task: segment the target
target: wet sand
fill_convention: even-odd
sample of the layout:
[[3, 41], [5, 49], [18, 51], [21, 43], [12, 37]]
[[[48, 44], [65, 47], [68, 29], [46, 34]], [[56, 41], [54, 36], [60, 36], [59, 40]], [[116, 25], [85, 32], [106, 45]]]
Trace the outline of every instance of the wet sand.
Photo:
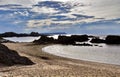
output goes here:
[[42, 49], [44, 47], [49, 45], [35, 45], [31, 43], [5, 43], [4, 45], [8, 46], [10, 49], [15, 50], [22, 56], [26, 56], [27, 57], [35, 63], [34, 65], [26, 66], [20, 65], [16, 65], [9, 67], [4, 66], [0, 64], [0, 77], [120, 77], [120, 66], [118, 65], [105, 64], [103, 63], [91, 62], [79, 60], [77, 60], [66, 58], [60, 57], [43, 52]]

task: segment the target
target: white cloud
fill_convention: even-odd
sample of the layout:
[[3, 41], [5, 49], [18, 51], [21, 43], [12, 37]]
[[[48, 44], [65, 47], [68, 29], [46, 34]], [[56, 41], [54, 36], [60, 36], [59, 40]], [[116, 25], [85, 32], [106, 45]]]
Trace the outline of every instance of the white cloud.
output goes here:
[[53, 8], [45, 7], [36, 7], [38, 6], [34, 7], [30, 10], [33, 12], [35, 12], [41, 14], [41, 13], [46, 14], [51, 14], [59, 12]]
[[27, 27], [30, 28], [38, 27], [47, 26], [51, 25], [51, 20], [49, 19], [46, 19], [42, 20], [29, 20], [27, 23]]
[[14, 12], [15, 15], [20, 14], [18, 15], [25, 16], [29, 16], [29, 12], [27, 11], [19, 12], [21, 11], [18, 11]]
[[[39, 27], [39, 28], [45, 26], [49, 27], [49, 25], [51, 25], [54, 24], [55, 25], [56, 24], [56, 26], [54, 26], [56, 28], [56, 26], [57, 26], [57, 28], [61, 28], [62, 25], [62, 28], [65, 28], [66, 26], [65, 25], [67, 25], [70, 26], [72, 24], [77, 23], [73, 21], [74, 22], [67, 20], [66, 21], [54, 21], [54, 18], [53, 19], [43, 19], [43, 20], [30, 20], [27, 22], [27, 26], [28, 28], [36, 28], [36, 27]], [[58, 27], [59, 25], [60, 27]], [[52, 26], [51, 28], [53, 28]], [[57, 25], [58, 25], [58, 26]]]
[[[62, 28], [67, 28], [71, 26], [72, 25], [78, 24], [81, 23], [87, 23], [85, 22], [89, 23], [92, 22], [99, 21], [99, 18], [98, 20], [91, 18], [80, 20], [73, 20], [75, 21], [71, 20], [67, 20], [61, 21], [63, 20], [59, 21], [61, 20], [57, 21], [54, 19], [56, 18], [52, 18], [48, 19], [36, 20], [29, 20], [27, 23], [27, 27], [30, 28], [36, 28], [40, 27], [38, 28], [45, 26], [49, 27], [51, 25], [57, 25], [55, 26], [54, 27], [59, 29]], [[58, 27], [59, 25], [61, 27]], [[51, 28], [53, 28], [52, 26]], [[57, 27], [56, 27], [56, 26], [57, 26]]]
[[30, 7], [32, 5], [36, 4], [41, 1], [55, 1], [66, 2], [70, 0], [0, 0], [0, 5], [13, 4], [18, 4], [28, 7], [26, 6]]
[[15, 20], [17, 21], [13, 21], [13, 24], [17, 25], [21, 23], [23, 23], [23, 21], [19, 20]]
[[89, 30], [110, 30], [119, 29], [120, 27], [120, 26], [107, 26], [109, 25], [105, 26], [107, 25], [102, 25], [98, 26], [94, 25], [96, 26], [87, 26], [86, 29]]
[[26, 6], [26, 7], [31, 5], [35, 3], [36, 2], [34, 2], [31, 0], [1, 0], [0, 3], [0, 5], [13, 4], [23, 5]]
[[88, 1], [91, 5], [92, 6], [82, 7], [81, 6], [81, 10], [85, 13], [84, 14], [92, 16], [95, 16], [97, 18], [105, 18], [106, 20], [118, 18], [120, 17], [120, 13], [119, 15], [120, 10], [119, 3], [120, 5], [120, 0], [113, 0], [115, 1], [111, 0], [91, 0], [93, 1], [89, 0]]
[[[72, 17], [74, 17], [69, 13], [79, 14], [83, 14], [89, 16], [95, 16], [97, 18], [104, 18], [108, 20], [111, 19], [119, 18], [120, 16], [119, 11], [120, 13], [120, 6], [119, 8], [120, 0], [113, 0], [115, 1], [111, 0], [91, 0], [93, 1], [89, 0], [1, 0], [0, 3], [0, 5], [11, 4], [19, 4], [24, 6], [25, 7], [31, 7], [32, 9], [32, 11], [40, 13], [55, 13], [58, 11], [54, 9], [56, 8], [40, 7], [42, 8], [36, 7], [32, 7], [32, 5], [34, 5], [41, 1], [56, 1], [65, 2], [67, 4], [72, 6], [73, 7], [69, 10], [72, 12], [66, 13], [67, 16]], [[82, 4], [86, 6], [81, 6]], [[0, 9], [4, 9], [5, 8], [0, 8]], [[6, 7], [5, 10], [7, 9]]]
[[0, 10], [11, 10], [8, 8], [2, 8], [4, 7], [0, 8]]
[[[40, 27], [45, 25], [46, 26], [53, 25], [51, 24], [66, 25], [71, 25], [81, 23], [85, 23], [83, 22], [87, 23], [99, 21], [104, 19], [105, 20], [110, 20], [118, 18], [120, 18], [120, 9], [119, 4], [120, 6], [120, 0], [91, 0], [93, 1], [89, 0], [1, 0], [0, 3], [0, 5], [11, 4], [19, 4], [23, 6], [12, 6], [11, 8], [28, 7], [30, 7], [32, 8], [28, 11], [30, 11], [38, 13], [39, 14], [35, 14], [37, 15], [40, 14], [47, 14], [48, 19], [46, 19], [34, 20], [35, 15], [33, 15], [34, 16], [33, 19], [32, 19], [27, 22], [27, 26], [30, 27]], [[60, 11], [56, 9], [58, 7], [53, 8], [45, 6], [41, 7], [35, 6], [31, 6], [36, 4], [41, 1], [58, 1], [63, 2], [67, 5], [70, 5], [71, 7], [69, 10], [68, 8], [69, 12], [64, 12], [64, 11], [60, 13], [57, 13]], [[23, 16], [29, 16], [29, 12], [27, 11], [22, 12], [20, 11], [16, 11], [18, 12], [14, 12], [14, 14], [19, 14]], [[89, 16], [93, 16], [96, 18], [81, 18], [80, 20], [80, 17], [76, 16], [73, 15], [73, 14]], [[54, 17], [50, 18], [50, 16], [67, 16], [62, 18], [64, 19], [62, 20], [63, 19], [56, 21], [54, 20], [58, 19]], [[10, 9], [10, 7], [1, 7], [0, 9], [2, 10], [6, 10]], [[98, 18], [104, 18], [102, 19], [96, 19]], [[73, 20], [69, 20], [70, 19], [75, 19]], [[65, 18], [68, 20], [64, 20]]]
[[68, 13], [54, 14], [53, 16], [66, 16], [68, 18], [75, 18], [77, 17], [71, 14], [73, 13], [70, 12]]
[[44, 19], [42, 20], [29, 20], [27, 23], [27, 27], [30, 28], [40, 27], [47, 26], [54, 24], [62, 25], [69, 24], [73, 24], [73, 22], [69, 21], [54, 21], [51, 19]]

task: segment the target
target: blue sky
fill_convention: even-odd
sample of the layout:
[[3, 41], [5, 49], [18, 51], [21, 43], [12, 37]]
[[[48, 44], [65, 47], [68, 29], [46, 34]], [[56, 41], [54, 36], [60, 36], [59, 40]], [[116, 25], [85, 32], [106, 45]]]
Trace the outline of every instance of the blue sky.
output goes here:
[[120, 4], [120, 0], [77, 0], [0, 0], [0, 33], [7, 32], [11, 31], [21, 33], [25, 32], [26, 33], [33, 31], [42, 33], [55, 32], [64, 32], [74, 34], [103, 34], [101, 35], [108, 34], [120, 34]]

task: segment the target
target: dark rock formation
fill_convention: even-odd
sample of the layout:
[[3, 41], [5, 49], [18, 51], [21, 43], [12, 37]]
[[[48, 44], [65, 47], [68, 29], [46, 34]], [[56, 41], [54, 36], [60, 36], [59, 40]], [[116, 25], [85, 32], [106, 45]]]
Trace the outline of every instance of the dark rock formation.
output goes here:
[[94, 38], [89, 42], [94, 43], [105, 43], [105, 40], [98, 38]]
[[38, 36], [41, 35], [37, 32], [32, 32], [31, 31], [30, 36]]
[[43, 44], [47, 44], [51, 43], [58, 44], [71, 45], [72, 45], [74, 44], [75, 46], [76, 42], [83, 42], [88, 40], [88, 39], [87, 35], [79, 35], [65, 36], [58, 36], [58, 39], [54, 39], [53, 37], [48, 37], [44, 35], [45, 36], [40, 36], [42, 37], [38, 40], [33, 41], [34, 43]]
[[48, 37], [44, 35], [45, 36], [41, 36], [41, 38], [37, 40], [34, 40], [33, 43], [43, 44], [54, 43], [55, 43], [55, 41], [53, 37]]
[[0, 34], [0, 37], [12, 37], [18, 34], [14, 33], [15, 32], [6, 32], [2, 34]]
[[75, 46], [75, 42], [81, 42], [88, 41], [88, 36], [86, 35], [74, 35], [70, 36], [59, 36], [58, 39], [58, 43], [63, 44], [74, 44]]
[[70, 38], [75, 41], [80, 42], [88, 41], [88, 36], [86, 35], [72, 35]]
[[17, 52], [9, 49], [4, 45], [0, 44], [0, 63], [10, 66], [12, 65], [19, 64], [26, 65], [30, 65], [34, 64], [32, 61], [25, 57], [20, 56]]
[[120, 36], [114, 35], [108, 35], [105, 40], [107, 44], [120, 44]]
[[40, 33], [36, 32], [26, 33], [21, 33], [9, 32], [4, 32], [6, 33], [2, 33], [1, 32], [0, 37], [22, 37], [35, 36], [40, 36], [44, 35], [48, 36], [58, 34], [67, 34], [65, 33], [60, 32], [62, 33]]
[[71, 37], [67, 36], [59, 36], [57, 42], [57, 43], [62, 44], [68, 45], [71, 44], [75, 44], [75, 42]]
[[13, 32], [7, 32], [0, 34], [0, 37], [22, 37], [35, 36], [39, 36], [42, 35], [37, 32], [31, 32], [30, 34], [22, 33], [18, 34]]

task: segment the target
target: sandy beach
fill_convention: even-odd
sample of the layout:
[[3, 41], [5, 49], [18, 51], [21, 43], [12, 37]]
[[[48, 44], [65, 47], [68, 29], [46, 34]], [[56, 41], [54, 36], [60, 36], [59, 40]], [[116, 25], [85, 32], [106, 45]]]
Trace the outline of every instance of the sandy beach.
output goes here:
[[120, 66], [118, 65], [107, 64], [94, 62], [83, 61], [81, 60], [77, 60], [66, 58], [60, 57], [46, 53], [42, 51], [42, 48], [50, 45], [35, 45], [31, 43], [4, 43], [7, 47], [18, 52], [21, 56], [25, 56], [27, 57], [35, 63], [34, 65], [25, 66], [21, 65], [16, 65], [8, 67], [0, 64], [0, 77], [120, 77]]

